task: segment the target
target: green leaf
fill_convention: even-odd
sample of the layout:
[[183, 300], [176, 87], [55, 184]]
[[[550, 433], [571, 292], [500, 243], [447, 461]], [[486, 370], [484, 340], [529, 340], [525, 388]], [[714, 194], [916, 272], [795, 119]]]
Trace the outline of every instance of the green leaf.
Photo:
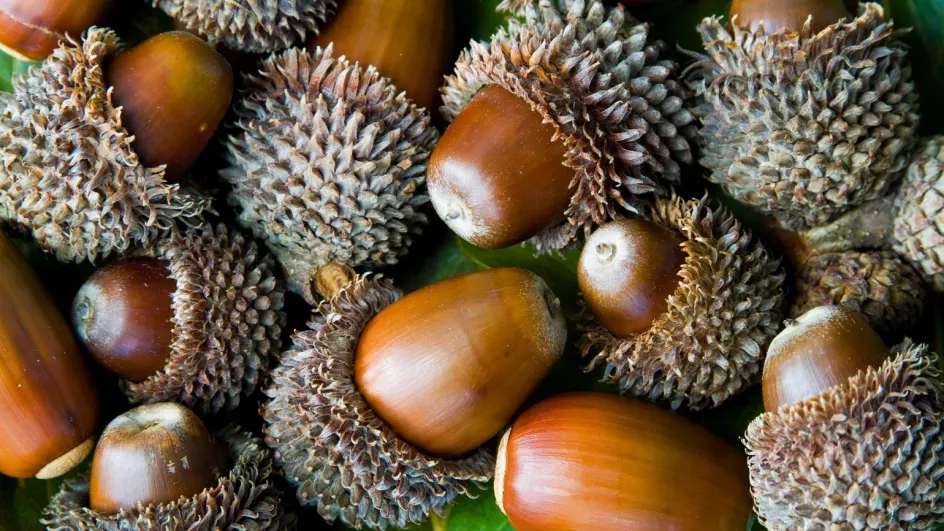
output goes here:
[[921, 99], [922, 111], [922, 128], [925, 134], [933, 134], [944, 133], [944, 100], [938, 96], [944, 85], [944, 0], [884, 0], [888, 13], [894, 20], [897, 27], [913, 29], [905, 39], [912, 47], [909, 58], [913, 66], [914, 76]]

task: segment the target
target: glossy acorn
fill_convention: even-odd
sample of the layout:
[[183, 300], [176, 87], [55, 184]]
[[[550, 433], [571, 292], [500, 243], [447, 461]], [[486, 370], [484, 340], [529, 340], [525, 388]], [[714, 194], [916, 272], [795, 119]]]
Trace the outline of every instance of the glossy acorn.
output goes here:
[[19, 59], [29, 61], [39, 61], [45, 59], [67, 35], [77, 39], [87, 29], [94, 24], [102, 21], [112, 0], [0, 0], [0, 49]]
[[745, 528], [751, 514], [751, 499], [744, 457], [728, 443], [680, 416], [638, 400], [594, 393], [576, 393], [557, 396], [535, 404], [521, 415], [503, 437], [499, 450], [495, 478], [496, 501], [516, 531], [574, 531], [588, 529], [599, 531], [623, 531], [630, 529], [689, 531], [728, 531]]
[[843, 0], [734, 0], [730, 10], [730, 17], [732, 21], [737, 14], [737, 24], [755, 30], [762, 24], [768, 34], [788, 31], [799, 32], [807, 21], [811, 18], [812, 29], [815, 33], [851, 15], [844, 4]]
[[99, 411], [97, 393], [74, 336], [43, 285], [8, 237], [0, 231], [0, 426], [0, 473], [11, 477], [48, 479], [64, 474], [84, 460], [92, 452]]

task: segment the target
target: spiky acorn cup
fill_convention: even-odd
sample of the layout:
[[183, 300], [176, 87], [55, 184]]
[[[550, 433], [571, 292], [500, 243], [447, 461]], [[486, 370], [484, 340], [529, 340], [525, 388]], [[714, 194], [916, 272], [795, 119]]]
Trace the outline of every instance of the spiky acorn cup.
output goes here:
[[196, 225], [202, 222], [201, 214], [209, 203], [208, 198], [165, 181], [163, 169], [142, 166], [132, 146], [133, 138], [124, 127], [120, 110], [113, 105], [109, 86], [105, 82], [104, 64], [119, 52], [120, 42], [113, 31], [92, 27], [81, 42], [67, 40], [41, 65], [14, 79], [14, 92], [0, 94], [0, 146], [3, 156], [0, 172], [0, 220], [31, 236], [41, 248], [68, 262], [91, 261], [126, 252], [134, 246], [145, 246], [169, 234], [177, 223]]
[[858, 17], [834, 23], [817, 32], [813, 28], [810, 20], [798, 31], [766, 32], [762, 27], [746, 28], [735, 18], [729, 31], [718, 16], [705, 19], [698, 28], [708, 55], [696, 55], [697, 61], [688, 74], [688, 84], [699, 100], [695, 112], [704, 125], [700, 131], [701, 162], [710, 172], [708, 177], [735, 198], [778, 218], [785, 228], [796, 231], [821, 225], [856, 206], [883, 196], [901, 177], [917, 140], [918, 104], [904, 45], [897, 40], [901, 36], [878, 3], [861, 4]]
[[227, 159], [231, 165], [220, 174], [233, 188], [228, 200], [239, 210], [239, 221], [270, 248], [284, 268], [289, 287], [316, 305], [311, 283], [319, 267], [332, 263], [371, 268], [397, 263], [428, 218], [418, 210], [429, 201], [424, 189], [427, 159], [439, 136], [426, 111], [417, 107], [372, 67], [363, 68], [342, 58], [333, 58], [331, 46], [311, 52], [292, 49], [266, 60], [259, 75], [249, 77], [247, 93], [236, 108], [238, 132], [227, 141]]
[[150, 0], [151, 5], [160, 8], [185, 29], [203, 37], [213, 44], [222, 44], [229, 49], [255, 53], [262, 53], [282, 50], [302, 41], [316, 32], [336, 8], [337, 0], [254, 0], [247, 2], [234, 2], [226, 0]]
[[[172, 332], [168, 357], [161, 370], [140, 381], [121, 380], [121, 388], [132, 403], [179, 402], [205, 414], [235, 409], [243, 397], [253, 393], [281, 348], [281, 334], [287, 318], [283, 311], [284, 287], [277, 278], [275, 259], [250, 240], [221, 224], [214, 228], [193, 229], [183, 234], [176, 234], [147, 251], [138, 251], [136, 255], [157, 258], [167, 263], [167, 275], [177, 285], [172, 295]], [[86, 295], [84, 286], [77, 296], [73, 310], [75, 325], [80, 337], [87, 342], [94, 317], [101, 319], [108, 314], [107, 299]]]
[[[601, 1], [553, 0], [532, 1], [506, 0], [498, 8], [509, 12], [507, 27], [498, 30], [488, 42], [472, 42], [459, 58], [453, 75], [446, 78], [442, 114], [452, 123], [485, 86], [497, 85], [521, 100], [556, 130], [553, 140], [567, 149], [561, 164], [573, 170], [569, 206], [553, 218], [567, 217], [539, 231], [530, 241], [542, 252], [562, 249], [587, 236], [598, 225], [641, 209], [644, 202], [640, 195], [667, 192], [669, 184], [679, 181], [680, 165], [692, 161], [688, 139], [694, 136], [694, 117], [683, 105], [687, 94], [676, 78], [679, 65], [661, 56], [667, 47], [664, 42], [649, 40], [649, 26], [636, 22], [621, 6], [605, 7]], [[433, 205], [449, 224], [450, 212], [471, 210], [467, 205], [451, 205], [444, 201]], [[468, 217], [475, 223], [476, 213], [471, 211]], [[534, 186], [542, 187], [539, 174]]]
[[913, 159], [896, 200], [897, 213], [894, 225], [893, 248], [915, 268], [928, 284], [937, 292], [944, 292], [944, 136], [936, 136], [923, 141]]
[[[603, 381], [619, 386], [620, 392], [656, 401], [668, 401], [674, 409], [683, 406], [695, 410], [717, 406], [758, 379], [767, 345], [780, 329], [783, 316], [783, 286], [785, 278], [779, 260], [771, 257], [764, 247], [725, 210], [709, 207], [707, 199], [687, 201], [674, 197], [656, 201], [650, 212], [651, 220], [680, 237], [684, 257], [676, 287], [668, 298], [666, 308], [643, 330], [617, 336], [588, 311], [581, 314], [579, 328], [584, 332], [578, 343], [581, 355], [592, 358], [586, 370], [592, 370], [601, 365], [605, 367]], [[645, 259], [639, 266], [648, 267]]]
[[273, 483], [275, 476], [270, 452], [263, 444], [262, 440], [234, 427], [229, 427], [216, 434], [227, 446], [230, 460], [234, 464], [228, 474], [219, 477], [216, 484], [190, 497], [163, 504], [137, 507], [114, 514], [100, 513], [89, 508], [89, 478], [87, 474], [66, 480], [44, 510], [41, 523], [53, 531], [92, 530], [112, 531], [122, 529], [186, 529], [194, 531], [208, 531], [222, 529], [239, 529], [249, 531], [276, 531], [296, 529], [295, 516], [281, 507], [282, 493]]

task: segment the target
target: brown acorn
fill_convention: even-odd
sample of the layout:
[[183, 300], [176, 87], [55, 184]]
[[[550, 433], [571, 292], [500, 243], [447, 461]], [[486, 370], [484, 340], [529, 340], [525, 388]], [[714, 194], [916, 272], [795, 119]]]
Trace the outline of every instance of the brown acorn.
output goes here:
[[340, 3], [337, 13], [323, 29], [309, 43], [310, 49], [319, 46], [326, 49], [330, 43], [336, 55], [343, 56], [365, 68], [369, 65], [374, 66], [381, 75], [387, 78], [418, 105], [431, 110], [439, 106], [440, 100], [438, 91], [447, 68], [448, 55], [452, 48], [452, 26], [451, 3], [446, 1], [418, 2], [414, 0], [346, 0]]
[[40, 61], [46, 58], [68, 34], [77, 39], [87, 28], [102, 20], [112, 0], [0, 0], [0, 49], [21, 60], [32, 61]]
[[490, 449], [482, 444], [499, 433], [563, 353], [567, 330], [558, 300], [539, 277], [521, 269], [507, 268], [481, 271], [442, 281], [403, 297], [389, 282], [373, 277], [358, 277], [317, 308], [309, 329], [293, 335], [294, 347], [282, 355], [281, 364], [272, 371], [268, 402], [262, 406], [267, 442], [275, 451], [278, 462], [302, 504], [314, 506], [329, 523], [338, 520], [350, 526], [379, 529], [424, 521], [431, 514], [439, 514], [459, 496], [472, 493], [491, 478], [495, 460]]
[[636, 22], [621, 6], [607, 7], [599, 0], [583, 2], [539, 2], [535, 0], [503, 1], [499, 9], [508, 12], [507, 26], [494, 34], [488, 42], [473, 42], [462, 55], [443, 89], [443, 114], [451, 123], [431, 156], [428, 188], [436, 212], [454, 232], [476, 245], [491, 248], [504, 247], [530, 239], [539, 252], [561, 250], [587, 237], [594, 228], [608, 221], [641, 211], [648, 194], [667, 193], [670, 184], [678, 182], [682, 165], [692, 160], [688, 139], [694, 136], [694, 117], [685, 107], [686, 95], [677, 80], [678, 64], [660, 57], [667, 47], [663, 42], [649, 39], [649, 26]]
[[183, 31], [172, 31], [155, 36], [114, 58], [106, 70], [105, 81], [112, 86], [115, 105], [121, 106], [124, 125], [135, 138], [132, 147], [146, 166], [166, 165], [165, 181], [173, 183], [181, 179], [209, 142], [232, 101], [234, 80], [231, 66], [218, 52], [198, 37]]
[[944, 388], [934, 354], [908, 340], [889, 350], [863, 316], [841, 306], [825, 306], [811, 310], [792, 322], [771, 343], [762, 381], [766, 413], [751, 422], [745, 438], [757, 515], [770, 531], [834, 528], [863, 529], [929, 529], [944, 521], [944, 490], [933, 486], [940, 481], [940, 448], [944, 447]]
[[158, 403], [140, 406], [117, 417], [108, 424], [98, 442], [91, 466], [89, 506], [94, 511], [109, 514], [131, 509], [139, 505], [147, 506], [172, 502], [182, 497], [186, 498], [213, 486], [219, 476], [229, 471], [223, 450], [208, 432], [202, 421], [186, 407], [173, 403]]
[[812, 31], [818, 32], [829, 26], [850, 15], [842, 0], [734, 0], [730, 10], [730, 19], [739, 26], [748, 27], [755, 32], [761, 24], [768, 34], [790, 31], [797, 32], [803, 28], [808, 19], [811, 19]]
[[525, 411], [505, 434], [500, 445], [495, 476], [496, 501], [516, 531], [592, 530], [596, 531], [655, 530], [694, 531], [728, 531], [745, 528], [751, 515], [751, 500], [746, 467], [742, 454], [724, 441], [686, 419], [641, 401], [602, 394], [574, 393], [546, 399]]
[[170, 275], [169, 262], [146, 258], [121, 262], [97, 270], [80, 289], [74, 300], [72, 318], [74, 329], [93, 357], [106, 368], [125, 379], [136, 382], [142, 381], [163, 368], [171, 353], [173, 334], [173, 318], [172, 297], [177, 288], [176, 282]]
[[41, 479], [53, 478], [66, 473], [86, 458], [94, 447], [93, 435], [98, 423], [99, 405], [96, 390], [87, 369], [74, 336], [40, 281], [8, 237], [0, 230], [0, 426], [0, 474], [22, 478], [34, 476]]

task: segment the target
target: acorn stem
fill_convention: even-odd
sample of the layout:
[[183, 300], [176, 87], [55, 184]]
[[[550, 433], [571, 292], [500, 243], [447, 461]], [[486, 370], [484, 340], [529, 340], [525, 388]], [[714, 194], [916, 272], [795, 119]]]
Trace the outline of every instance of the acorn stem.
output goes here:
[[43, 480], [56, 478], [63, 475], [74, 468], [88, 457], [94, 448], [96, 440], [94, 436], [87, 439], [71, 450], [49, 463], [36, 473], [35, 478]]
[[894, 228], [895, 199], [893, 194], [865, 204], [826, 225], [803, 232], [799, 235], [805, 245], [816, 253], [885, 248], [892, 235]]

